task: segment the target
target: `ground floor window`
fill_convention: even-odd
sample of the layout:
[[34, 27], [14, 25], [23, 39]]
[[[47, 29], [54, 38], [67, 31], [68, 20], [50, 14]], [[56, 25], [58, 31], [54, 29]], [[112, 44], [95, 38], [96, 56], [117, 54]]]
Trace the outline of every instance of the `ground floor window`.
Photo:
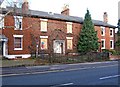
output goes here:
[[48, 37], [46, 36], [40, 36], [40, 41], [41, 41], [40, 45], [42, 50], [44, 50], [48, 49]]
[[67, 49], [72, 49], [73, 47], [72, 41], [73, 37], [67, 37]]
[[23, 35], [14, 35], [14, 50], [22, 50], [22, 45], [23, 39]]
[[101, 39], [101, 49], [105, 49], [105, 39]]
[[114, 44], [113, 40], [110, 40], [110, 49], [114, 49]]

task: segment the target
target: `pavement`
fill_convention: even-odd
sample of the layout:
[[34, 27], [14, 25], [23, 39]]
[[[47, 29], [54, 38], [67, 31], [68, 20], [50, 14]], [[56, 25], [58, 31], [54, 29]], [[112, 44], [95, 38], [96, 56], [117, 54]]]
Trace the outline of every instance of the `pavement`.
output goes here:
[[0, 68], [0, 72], [1, 70], [0, 75], [1, 76], [9, 76], [18, 75], [29, 74], [44, 73], [52, 72], [59, 71], [75, 70], [80, 69], [86, 69], [100, 67], [106, 67], [106, 63], [108, 67], [109, 66], [113, 66], [119, 63], [117, 62], [119, 61], [107, 61], [105, 62], [98, 62], [84, 63], [70, 64], [62, 64], [50, 65], [36, 66], [31, 66], [17, 67], [8, 67]]

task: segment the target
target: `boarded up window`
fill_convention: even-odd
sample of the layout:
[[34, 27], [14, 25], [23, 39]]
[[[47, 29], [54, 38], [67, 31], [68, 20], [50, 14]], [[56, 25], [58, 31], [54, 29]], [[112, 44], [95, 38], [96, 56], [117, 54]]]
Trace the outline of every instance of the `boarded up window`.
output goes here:
[[47, 38], [41, 38], [41, 49], [43, 49], [43, 50], [48, 48], [47, 45]]
[[67, 49], [72, 49], [72, 39], [67, 39]]
[[41, 31], [46, 32], [47, 32], [47, 21], [41, 21]]
[[67, 23], [67, 33], [72, 33], [72, 23]]

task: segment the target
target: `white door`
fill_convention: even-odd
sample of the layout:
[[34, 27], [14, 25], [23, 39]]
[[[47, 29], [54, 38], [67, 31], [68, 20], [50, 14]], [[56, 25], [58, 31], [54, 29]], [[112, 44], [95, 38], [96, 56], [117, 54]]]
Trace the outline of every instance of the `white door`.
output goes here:
[[65, 41], [63, 40], [54, 40], [53, 43], [53, 47], [54, 53], [65, 54]]
[[54, 46], [53, 50], [54, 48], [54, 53], [62, 53], [62, 50], [60, 41], [54, 41]]
[[7, 42], [4, 42], [3, 45], [3, 56], [9, 55], [8, 54], [8, 49]]

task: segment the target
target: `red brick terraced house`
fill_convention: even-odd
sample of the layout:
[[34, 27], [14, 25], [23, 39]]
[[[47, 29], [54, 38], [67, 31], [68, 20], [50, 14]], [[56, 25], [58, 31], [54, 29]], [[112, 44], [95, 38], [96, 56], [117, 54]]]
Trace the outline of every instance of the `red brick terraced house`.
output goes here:
[[[64, 54], [62, 55], [69, 54], [73, 54], [73, 55], [77, 53], [77, 47], [79, 36], [80, 30], [81, 32], [83, 22], [83, 18], [69, 15], [69, 7], [67, 6], [64, 7], [61, 13], [62, 14], [58, 14], [49, 12], [38, 11], [32, 10], [27, 10], [28, 8], [28, 2], [24, 2], [21, 10], [20, 8], [14, 9], [14, 11], [16, 12], [11, 11], [11, 10], [14, 8], [10, 7], [4, 8], [3, 7], [1, 15], [5, 15], [9, 10], [11, 12], [7, 15], [4, 18], [1, 23], [0, 27], [2, 28], [1, 30], [2, 34], [0, 36], [0, 44], [2, 45], [1, 49], [2, 51], [2, 55], [7, 58], [11, 59], [20, 57], [23, 58], [28, 58], [32, 55], [31, 54], [32, 49], [29, 48], [32, 47], [35, 42], [37, 48], [38, 48], [39, 53], [43, 52], [47, 55], [52, 53], [59, 54]], [[105, 12], [103, 18], [104, 16], [104, 21], [94, 20], [93, 21], [95, 29], [96, 32], [97, 30], [97, 35], [99, 39], [100, 46], [98, 50], [99, 51], [101, 51], [103, 49], [114, 49], [114, 39], [115, 30], [116, 26], [111, 25], [107, 23], [107, 13]], [[35, 38], [33, 42], [33, 40], [32, 36]], [[24, 9], [24, 11], [22, 10], [23, 9]]]

